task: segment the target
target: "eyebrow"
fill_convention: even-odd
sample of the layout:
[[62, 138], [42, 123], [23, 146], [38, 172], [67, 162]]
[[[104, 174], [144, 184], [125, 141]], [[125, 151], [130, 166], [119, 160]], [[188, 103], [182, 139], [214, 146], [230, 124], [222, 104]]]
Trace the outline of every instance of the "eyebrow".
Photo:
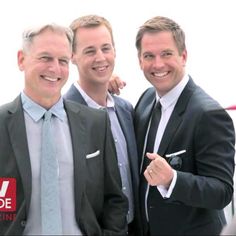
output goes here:
[[[54, 57], [54, 56], [47, 52], [42, 52], [38, 54], [38, 57], [43, 56], [45, 56]], [[58, 58], [63, 59], [71, 60], [70, 59], [70, 57], [65, 56], [61, 56]]]

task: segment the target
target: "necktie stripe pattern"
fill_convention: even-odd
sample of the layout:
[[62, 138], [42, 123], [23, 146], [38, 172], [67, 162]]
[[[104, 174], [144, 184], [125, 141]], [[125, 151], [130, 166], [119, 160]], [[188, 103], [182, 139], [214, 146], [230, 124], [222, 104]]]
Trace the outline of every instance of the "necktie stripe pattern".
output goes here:
[[48, 110], [44, 115], [42, 130], [42, 146], [41, 169], [41, 208], [42, 230], [42, 234], [47, 235], [58, 235], [62, 234], [62, 228], [61, 215], [59, 194], [58, 167], [58, 163], [56, 157], [54, 139], [52, 131], [51, 122], [52, 113]]

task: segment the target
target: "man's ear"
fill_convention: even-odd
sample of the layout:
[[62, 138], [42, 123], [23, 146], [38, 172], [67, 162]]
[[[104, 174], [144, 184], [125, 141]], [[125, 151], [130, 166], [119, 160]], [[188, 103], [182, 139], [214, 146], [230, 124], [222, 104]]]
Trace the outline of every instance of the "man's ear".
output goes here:
[[182, 53], [182, 62], [184, 68], [186, 66], [187, 58], [187, 50], [185, 49]]
[[143, 68], [142, 59], [140, 55], [138, 53], [138, 58], [140, 69], [143, 70]]
[[24, 70], [24, 63], [25, 55], [23, 51], [21, 50], [20, 49], [17, 53], [17, 61], [19, 70], [22, 71]]

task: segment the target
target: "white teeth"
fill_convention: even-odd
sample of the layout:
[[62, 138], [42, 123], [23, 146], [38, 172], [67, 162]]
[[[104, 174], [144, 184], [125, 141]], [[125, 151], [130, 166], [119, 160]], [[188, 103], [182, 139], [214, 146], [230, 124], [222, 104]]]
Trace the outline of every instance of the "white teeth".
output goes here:
[[53, 78], [44, 76], [44, 80], [45, 79], [52, 82], [56, 82], [58, 79], [57, 78]]
[[167, 72], [158, 72], [160, 73], [157, 72], [152, 74], [154, 74], [154, 76], [159, 77], [163, 77], [167, 75], [169, 73]]
[[107, 67], [105, 66], [100, 67], [95, 68], [97, 71], [101, 72], [105, 70], [106, 70]]

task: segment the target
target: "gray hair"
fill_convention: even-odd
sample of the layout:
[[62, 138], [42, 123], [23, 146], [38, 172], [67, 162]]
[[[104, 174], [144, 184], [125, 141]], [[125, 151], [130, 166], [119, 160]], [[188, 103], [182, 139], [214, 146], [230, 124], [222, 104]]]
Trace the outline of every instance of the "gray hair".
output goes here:
[[61, 26], [53, 23], [51, 24], [47, 24], [39, 27], [31, 28], [28, 29], [23, 32], [22, 37], [22, 48], [25, 53], [29, 47], [32, 43], [34, 37], [40, 34], [46, 30], [48, 29], [52, 31], [52, 32], [56, 32], [61, 34], [65, 34], [68, 40], [71, 49], [72, 51], [73, 35], [73, 31], [68, 27]]

